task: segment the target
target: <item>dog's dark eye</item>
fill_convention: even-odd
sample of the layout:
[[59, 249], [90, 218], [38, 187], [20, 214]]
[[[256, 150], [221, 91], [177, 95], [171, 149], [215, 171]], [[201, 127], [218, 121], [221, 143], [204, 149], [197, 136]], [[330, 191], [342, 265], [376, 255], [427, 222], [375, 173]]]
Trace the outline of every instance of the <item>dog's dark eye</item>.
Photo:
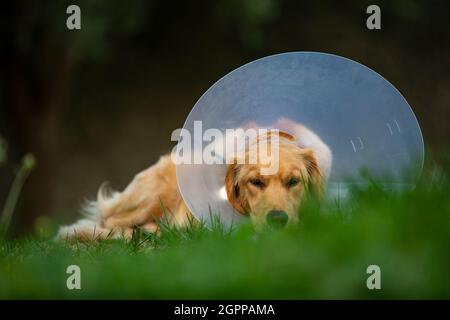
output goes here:
[[299, 184], [300, 180], [296, 178], [292, 178], [287, 182], [286, 186], [290, 188], [295, 186]]
[[250, 183], [253, 185], [259, 188], [263, 188], [264, 187], [264, 183], [259, 179], [252, 179], [251, 178]]

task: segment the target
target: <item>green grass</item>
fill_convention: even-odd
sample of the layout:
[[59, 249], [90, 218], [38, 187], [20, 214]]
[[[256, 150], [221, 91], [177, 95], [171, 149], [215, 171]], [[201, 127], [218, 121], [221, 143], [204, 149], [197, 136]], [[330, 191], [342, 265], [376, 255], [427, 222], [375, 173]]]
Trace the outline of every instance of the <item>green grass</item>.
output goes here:
[[[346, 203], [320, 205], [311, 200], [301, 209], [301, 223], [282, 230], [269, 230], [259, 233], [254, 232], [250, 224], [239, 225], [231, 232], [217, 224], [211, 231], [203, 227], [191, 227], [181, 231], [165, 225], [160, 236], [136, 233], [132, 241], [112, 240], [94, 244], [77, 243], [73, 245], [59, 243], [37, 236], [26, 240], [2, 242], [0, 250], [0, 298], [175, 298], [248, 299], [349, 298], [450, 298], [450, 179], [443, 178], [433, 182], [425, 178], [415, 190], [394, 194], [380, 190], [375, 185], [368, 190], [353, 190], [351, 200]], [[81, 267], [81, 290], [68, 290], [66, 286], [66, 267], [73, 264]], [[381, 290], [368, 290], [366, 286], [366, 268], [373, 264], [381, 267]]]

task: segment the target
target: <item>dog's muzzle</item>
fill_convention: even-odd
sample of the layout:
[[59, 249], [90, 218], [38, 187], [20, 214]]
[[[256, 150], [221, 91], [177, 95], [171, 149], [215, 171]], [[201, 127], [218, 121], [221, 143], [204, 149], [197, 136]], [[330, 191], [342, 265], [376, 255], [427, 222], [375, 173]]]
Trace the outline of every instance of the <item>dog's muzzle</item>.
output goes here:
[[266, 216], [266, 222], [271, 226], [280, 228], [285, 226], [287, 224], [288, 220], [288, 216], [286, 212], [279, 210], [271, 210]]

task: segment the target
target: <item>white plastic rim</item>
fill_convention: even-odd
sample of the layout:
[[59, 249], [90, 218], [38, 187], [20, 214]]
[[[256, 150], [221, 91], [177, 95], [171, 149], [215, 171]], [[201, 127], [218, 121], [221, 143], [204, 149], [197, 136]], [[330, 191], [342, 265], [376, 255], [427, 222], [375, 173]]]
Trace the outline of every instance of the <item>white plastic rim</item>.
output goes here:
[[[382, 184], [398, 188], [414, 186], [422, 170], [424, 158], [424, 144], [418, 121], [406, 100], [396, 88], [380, 75], [366, 66], [346, 58], [331, 54], [315, 52], [289, 52], [265, 57], [244, 65], [227, 74], [207, 90], [196, 103], [182, 128], [194, 132], [194, 121], [202, 121], [202, 129], [216, 128], [222, 131], [238, 128], [250, 122], [264, 123], [269, 126], [280, 118], [286, 118], [303, 124], [310, 128], [329, 146], [333, 154], [333, 163], [328, 183], [328, 193], [330, 197], [344, 196], [350, 184], [363, 184], [368, 181], [360, 175], [362, 170]], [[243, 215], [236, 213], [224, 195], [226, 164], [177, 164], [177, 180], [181, 194], [188, 207], [197, 219], [206, 221], [209, 225], [211, 215], [219, 215], [222, 222], [228, 223], [242, 219]], [[195, 143], [208, 144], [200, 137], [195, 137]]]

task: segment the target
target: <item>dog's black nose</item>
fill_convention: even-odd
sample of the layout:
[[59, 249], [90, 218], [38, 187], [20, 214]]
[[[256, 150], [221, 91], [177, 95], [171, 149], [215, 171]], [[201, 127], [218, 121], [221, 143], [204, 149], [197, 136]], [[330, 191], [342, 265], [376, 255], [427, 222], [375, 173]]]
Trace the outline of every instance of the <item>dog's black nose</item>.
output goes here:
[[281, 227], [285, 226], [288, 221], [288, 216], [286, 212], [279, 210], [271, 210], [266, 216], [266, 220], [269, 225], [276, 227]]

